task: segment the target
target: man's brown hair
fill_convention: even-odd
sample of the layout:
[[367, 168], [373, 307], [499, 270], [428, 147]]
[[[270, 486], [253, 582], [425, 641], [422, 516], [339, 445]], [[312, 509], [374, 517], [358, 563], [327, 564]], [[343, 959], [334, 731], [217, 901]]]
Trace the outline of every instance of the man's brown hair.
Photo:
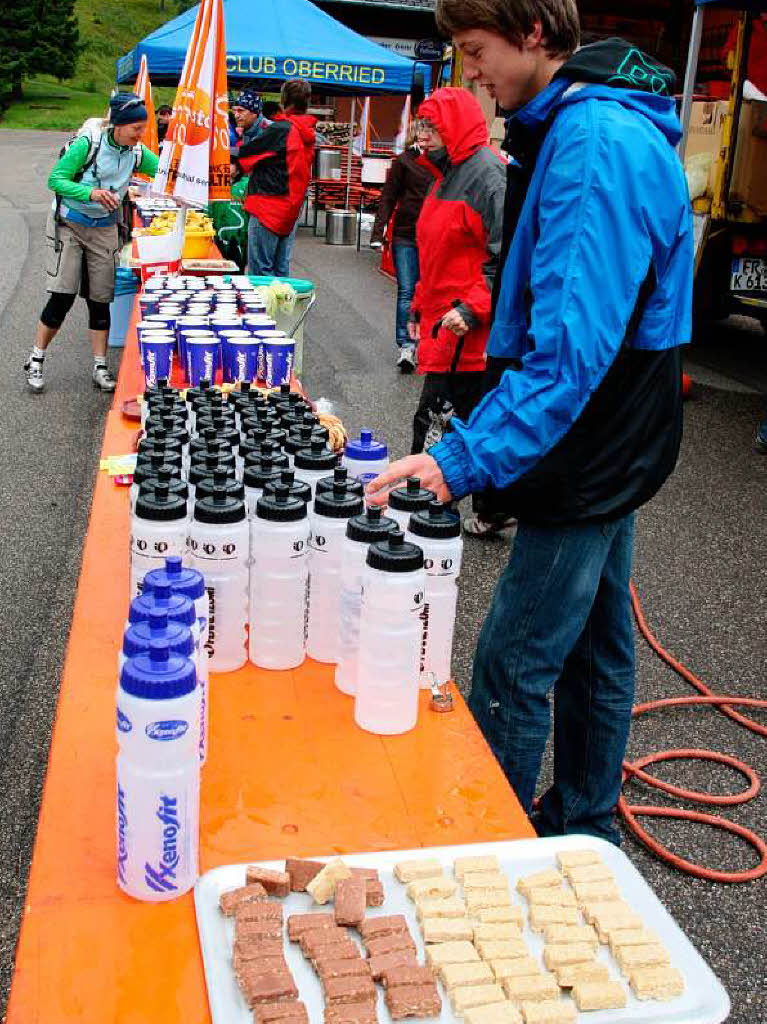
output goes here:
[[308, 107], [311, 94], [311, 87], [309, 83], [302, 79], [292, 79], [285, 82], [282, 87], [280, 95], [281, 103], [284, 108], [290, 107], [298, 113], [305, 113]]
[[567, 57], [575, 51], [579, 43], [579, 18], [575, 0], [437, 0], [435, 15], [438, 27], [444, 35], [453, 36], [456, 32], [474, 29], [482, 29], [499, 34], [516, 46], [521, 46], [523, 39], [533, 31], [535, 22], [541, 22], [543, 46], [552, 57]]

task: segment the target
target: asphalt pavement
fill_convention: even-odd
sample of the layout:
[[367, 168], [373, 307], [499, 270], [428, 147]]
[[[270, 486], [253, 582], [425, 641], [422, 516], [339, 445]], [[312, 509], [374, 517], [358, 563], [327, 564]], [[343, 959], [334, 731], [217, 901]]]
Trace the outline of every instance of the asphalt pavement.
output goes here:
[[[5, 355], [0, 416], [4, 469], [0, 491], [0, 739], [0, 1017], [6, 999], [34, 837], [50, 737], [108, 399], [90, 388], [91, 362], [82, 302], [76, 305], [46, 361], [47, 391], [38, 397], [26, 394], [21, 369], [44, 298], [44, 224], [49, 200], [44, 181], [65, 135], [0, 131], [0, 319]], [[696, 382], [694, 397], [687, 405], [683, 451], [676, 473], [659, 495], [639, 513], [634, 575], [646, 614], [661, 643], [719, 692], [763, 696], [767, 658], [765, 572], [767, 565], [765, 494], [767, 460], [752, 449], [756, 424], [767, 412], [767, 344], [760, 328], [746, 322], [716, 329], [704, 348], [690, 350], [686, 363]], [[420, 380], [399, 375], [393, 364], [394, 287], [377, 269], [378, 258], [368, 250], [328, 246], [304, 227], [299, 230], [292, 273], [315, 281], [319, 299], [307, 322], [304, 382], [312, 397], [332, 400], [351, 433], [369, 425], [386, 437], [394, 456], [407, 453]], [[767, 1021], [764, 941], [765, 882], [726, 886], [689, 878], [658, 862], [629, 837], [623, 847], [725, 984], [734, 1003], [730, 1022], [757, 1024]], [[709, 747], [732, 754], [765, 772], [765, 743], [710, 710], [658, 712], [635, 724], [629, 756], [676, 747]], [[454, 671], [463, 693], [469, 692], [474, 645], [495, 582], [508, 557], [509, 540], [467, 540], [456, 631]], [[744, 868], [755, 861], [744, 843], [709, 828], [655, 823], [650, 829], [679, 853], [714, 867]], [[722, 768], [677, 762], [657, 771], [666, 781], [718, 793], [739, 789], [742, 780]], [[689, 693], [687, 686], [638, 645], [638, 701]], [[765, 832], [765, 800], [761, 798], [725, 813], [732, 820]], [[633, 802], [667, 803], [633, 783], [627, 790]]]

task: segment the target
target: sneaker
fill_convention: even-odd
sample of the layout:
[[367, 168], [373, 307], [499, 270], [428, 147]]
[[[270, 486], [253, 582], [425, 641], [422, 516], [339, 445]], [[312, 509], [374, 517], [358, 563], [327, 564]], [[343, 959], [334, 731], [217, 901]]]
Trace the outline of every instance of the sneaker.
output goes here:
[[756, 450], [763, 454], [767, 454], [767, 418], [760, 426], [756, 434], [755, 443]]
[[37, 357], [31, 355], [24, 365], [27, 385], [32, 392], [37, 393], [41, 392], [44, 388], [43, 367], [43, 360]]
[[414, 346], [404, 346], [400, 349], [400, 353], [396, 364], [402, 374], [412, 374], [416, 368], [415, 350]]
[[94, 386], [104, 392], [113, 392], [116, 387], [116, 381], [110, 372], [106, 365], [96, 365], [93, 370], [92, 379]]
[[465, 533], [471, 536], [484, 537], [503, 535], [516, 526], [517, 520], [512, 517], [500, 517], [490, 520], [482, 519], [478, 514], [474, 513], [463, 520], [463, 529]]

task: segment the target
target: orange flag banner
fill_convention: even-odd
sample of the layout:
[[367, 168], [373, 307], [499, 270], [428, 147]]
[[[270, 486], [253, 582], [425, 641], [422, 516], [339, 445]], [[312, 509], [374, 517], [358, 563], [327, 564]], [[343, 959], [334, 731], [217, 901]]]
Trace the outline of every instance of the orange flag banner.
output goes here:
[[188, 206], [204, 206], [213, 201], [231, 199], [227, 80], [226, 75], [226, 50], [222, 0], [202, 0], [198, 13], [173, 107], [173, 113], [163, 145], [153, 191], [173, 197], [180, 204]]
[[[148, 71], [146, 54], [142, 56], [139, 74], [136, 81], [135, 94], [142, 98], [147, 109], [148, 115], [147, 125], [142, 140], [143, 144], [154, 153], [158, 155], [159, 149], [156, 117]], [[135, 178], [146, 181], [150, 180], [149, 176], [136, 173]]]

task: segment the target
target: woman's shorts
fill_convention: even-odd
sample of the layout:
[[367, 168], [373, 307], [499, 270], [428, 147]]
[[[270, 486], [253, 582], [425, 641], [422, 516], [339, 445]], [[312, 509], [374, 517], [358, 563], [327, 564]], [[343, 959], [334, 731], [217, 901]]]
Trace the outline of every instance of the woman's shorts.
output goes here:
[[63, 219], [56, 224], [51, 210], [46, 227], [47, 268], [47, 290], [51, 292], [73, 294], [80, 293], [84, 260], [87, 268], [87, 287], [86, 296], [96, 302], [110, 303], [114, 297], [116, 263], [119, 254], [117, 225], [87, 226]]

